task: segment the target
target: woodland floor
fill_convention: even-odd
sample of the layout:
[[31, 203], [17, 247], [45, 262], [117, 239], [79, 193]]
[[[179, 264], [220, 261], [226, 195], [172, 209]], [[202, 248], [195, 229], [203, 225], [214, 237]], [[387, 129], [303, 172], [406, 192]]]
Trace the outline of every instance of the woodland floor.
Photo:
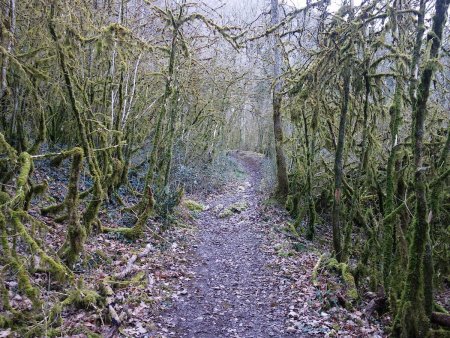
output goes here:
[[[211, 190], [193, 190], [169, 219], [151, 218], [143, 238], [132, 242], [120, 235], [108, 233], [95, 234], [86, 241], [84, 253], [74, 272], [85, 288], [98, 291], [104, 280], [114, 289], [112, 305], [121, 319], [120, 327], [108, 322], [108, 311], [102, 303], [85, 308], [66, 307], [61, 314], [63, 320], [60, 329], [63, 337], [93, 337], [93, 333], [106, 337], [338, 337], [384, 337], [383, 328], [390, 318], [385, 315], [380, 318], [366, 318], [363, 310], [371, 298], [364, 290], [360, 290], [360, 298], [351, 306], [343, 307], [338, 300], [347, 292], [338, 274], [319, 268], [317, 282], [313, 285], [311, 274], [320, 256], [329, 249], [331, 231], [326, 222], [318, 222], [316, 239], [312, 242], [292, 233], [292, 220], [283, 208], [270, 198], [267, 168], [268, 160], [259, 154], [237, 151], [229, 154], [224, 166], [232, 169], [232, 176], [224, 169], [222, 175], [227, 184]], [[48, 226], [40, 231], [40, 237], [49, 252], [56, 252], [65, 239], [66, 225], [49, 216], [40, 216], [40, 207], [62, 200], [66, 192], [68, 166], [52, 170], [45, 162], [36, 168], [34, 179], [39, 182], [46, 178], [50, 184], [50, 199], [35, 200], [29, 212], [42, 220]], [[61, 285], [45, 273], [37, 272], [32, 275], [33, 284], [39, 286], [45, 302], [42, 312], [47, 313], [71, 288]], [[103, 225], [110, 227], [130, 225], [130, 217], [112, 198], [100, 214]], [[14, 275], [6, 275], [5, 280], [13, 307], [24, 312], [31, 310], [31, 302], [20, 292]], [[125, 206], [136, 202], [136, 196], [123, 192], [120, 197]], [[188, 209], [188, 198], [204, 205], [204, 211]], [[29, 255], [21, 242], [16, 245], [24, 256]], [[89, 179], [82, 179], [82, 189], [89, 187]], [[11, 333], [9, 329], [0, 333], [2, 337]], [[130, 266], [134, 254], [138, 257]], [[43, 323], [49, 327], [59, 324]]]
[[[312, 337], [336, 336], [343, 337], [382, 337], [382, 331], [377, 324], [372, 324], [363, 318], [363, 314], [355, 309], [349, 311], [333, 303], [333, 296], [327, 282], [334, 283], [333, 277], [318, 287], [312, 286], [311, 273], [319, 257], [318, 250], [313, 244], [297, 242], [296, 250], [292, 250], [292, 245], [284, 231], [290, 218], [279, 208], [267, 204], [268, 196], [259, 188], [263, 177], [262, 169], [263, 157], [258, 154], [247, 152], [236, 152], [231, 155], [241, 164], [244, 174], [241, 179], [230, 183], [222, 193], [205, 196], [200, 202], [207, 207], [196, 217], [197, 230], [189, 245], [192, 249], [187, 252], [187, 268], [191, 277], [183, 280], [178, 287], [179, 291], [161, 314], [151, 335], [174, 337]], [[234, 210], [231, 215], [227, 215], [226, 210]]]

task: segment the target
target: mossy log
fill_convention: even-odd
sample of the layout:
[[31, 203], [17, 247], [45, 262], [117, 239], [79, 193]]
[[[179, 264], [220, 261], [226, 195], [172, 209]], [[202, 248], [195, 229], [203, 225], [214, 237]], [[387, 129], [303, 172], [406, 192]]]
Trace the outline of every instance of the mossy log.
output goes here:
[[77, 288], [70, 291], [68, 297], [61, 303], [62, 307], [73, 305], [78, 308], [84, 309], [95, 308], [96, 306], [100, 306], [104, 305], [104, 298], [95, 291], [93, 290], [82, 288]]
[[18, 211], [20, 212], [14, 211], [11, 215], [12, 220], [18, 234], [22, 237], [32, 250], [38, 254], [43, 261], [49, 265], [50, 270], [54, 275], [58, 279], [62, 281], [73, 278], [72, 272], [63, 264], [59, 262], [55, 259], [48, 255], [40, 246], [30, 235], [21, 220], [24, 212]]
[[[17, 273], [17, 277], [19, 289], [23, 291], [26, 296], [31, 300], [35, 308], [40, 306], [39, 293], [38, 289], [34, 287], [31, 283], [28, 273], [25, 268], [24, 262], [22, 262], [16, 252], [12, 251], [8, 242], [8, 235], [6, 227], [6, 220], [4, 215], [0, 211], [0, 223], [1, 239], [2, 247], [6, 260]], [[9, 304], [7, 293], [2, 303]]]

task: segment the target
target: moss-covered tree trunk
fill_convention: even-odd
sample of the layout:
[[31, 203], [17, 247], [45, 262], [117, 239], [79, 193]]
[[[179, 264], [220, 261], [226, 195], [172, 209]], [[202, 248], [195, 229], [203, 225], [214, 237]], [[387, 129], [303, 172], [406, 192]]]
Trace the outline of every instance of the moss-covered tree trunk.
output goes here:
[[[410, 68], [409, 91], [410, 100], [413, 111], [417, 101], [417, 84], [419, 72], [419, 66], [420, 56], [422, 45], [423, 37], [425, 30], [425, 7], [427, 0], [420, 0], [420, 3], [417, 20], [417, 26], [416, 37], [413, 52]], [[415, 117], [413, 114], [412, 119], [411, 129], [412, 133], [411, 135], [414, 139], [414, 133]]]
[[[390, 125], [390, 151], [386, 171], [386, 196], [384, 202], [384, 212], [389, 215], [395, 208], [396, 204], [395, 199], [396, 195], [395, 186], [396, 188], [395, 171], [395, 167], [397, 159], [398, 147], [399, 129], [401, 118], [403, 89], [400, 79], [397, 79], [395, 90], [394, 99], [389, 111], [391, 116]], [[383, 283], [387, 292], [389, 288], [389, 280], [392, 261], [395, 250], [395, 239], [396, 235], [395, 230], [395, 224], [398, 218], [394, 218], [384, 223], [383, 236]]]
[[178, 98], [178, 93], [177, 84], [175, 84], [169, 111], [170, 111], [169, 118], [168, 143], [168, 147], [166, 155], [166, 165], [164, 174], [164, 178], [163, 185], [165, 193], [169, 193], [170, 175], [172, 164], [173, 151], [175, 139], [176, 126], [178, 113], [178, 108], [177, 104]]
[[343, 159], [345, 140], [346, 123], [350, 96], [350, 88], [351, 72], [348, 67], [343, 70], [343, 93], [342, 104], [340, 114], [339, 130], [336, 148], [334, 168], [334, 178], [335, 182], [334, 187], [334, 196], [332, 214], [333, 246], [334, 252], [338, 261], [341, 262], [342, 258], [341, 219], [341, 209], [343, 190]]
[[69, 266], [73, 265], [81, 252], [83, 251], [83, 247], [86, 236], [86, 229], [80, 224], [79, 207], [79, 196], [78, 187], [83, 158], [83, 150], [80, 148], [74, 148], [69, 152], [72, 153], [72, 161], [67, 194], [64, 201], [67, 210], [68, 226], [68, 233], [65, 244], [60, 252], [60, 254], [67, 262]]
[[[274, 78], [275, 84], [273, 92], [273, 126], [275, 142], [275, 151], [277, 170], [277, 190], [278, 194], [281, 198], [285, 198], [289, 191], [286, 160], [283, 148], [283, 134], [281, 114], [281, 109], [282, 97], [280, 92], [281, 90], [281, 83], [279, 78], [281, 75], [281, 57], [280, 48], [278, 45], [279, 38], [277, 33], [273, 37], [274, 70]], [[279, 9], [278, 0], [271, 0], [271, 24], [274, 26], [279, 23]]]
[[[2, 42], [6, 39], [6, 53], [1, 53], [2, 56], [1, 61], [0, 86], [0, 114], [1, 116], [0, 121], [4, 130], [7, 128], [6, 111], [7, 107], [8, 85], [7, 75], [9, 66], [9, 54], [13, 49], [15, 39], [16, 17], [16, 0], [10, 0], [8, 7], [1, 10], [8, 14], [8, 19], [1, 23], [3, 27], [0, 30]], [[8, 28], [9, 25], [9, 32], [3, 32], [3, 30]]]
[[366, 69], [364, 74], [365, 94], [364, 98], [363, 117], [362, 145], [360, 157], [360, 172], [362, 176], [367, 173], [370, 154], [370, 150], [371, 146], [369, 138], [369, 97], [371, 90], [370, 86], [371, 86], [370, 80]]
[[148, 170], [145, 179], [145, 184], [142, 198], [138, 206], [138, 218], [132, 230], [133, 237], [137, 237], [141, 235], [144, 227], [154, 207], [154, 200], [152, 188], [158, 156], [160, 144], [163, 132], [163, 120], [165, 117], [169, 108], [170, 102], [170, 98], [173, 93], [173, 80], [175, 69], [175, 64], [177, 52], [177, 45], [179, 30], [178, 24], [174, 20], [173, 35], [171, 45], [168, 68], [164, 93], [162, 99], [162, 106], [157, 119], [150, 157]]
[[308, 228], [306, 234], [307, 239], [311, 240], [314, 238], [315, 230], [316, 212], [315, 207], [315, 203], [313, 193], [313, 167], [312, 169], [314, 158], [315, 152], [316, 132], [318, 121], [318, 108], [315, 108], [313, 112], [311, 123], [311, 135], [309, 135], [309, 131], [306, 116], [303, 110], [304, 130], [305, 140], [306, 146], [307, 168], [306, 187], [307, 191], [308, 217]]
[[430, 270], [432, 262], [431, 257], [424, 257], [430, 254], [426, 248], [430, 240], [429, 235], [429, 219], [432, 215], [428, 214], [426, 194], [426, 180], [425, 173], [427, 169], [424, 165], [424, 151], [425, 125], [427, 110], [427, 103], [430, 93], [430, 86], [438, 57], [450, 0], [442, 0], [435, 3], [435, 13], [433, 19], [432, 29], [427, 35], [427, 43], [431, 44], [417, 91], [417, 100], [413, 110], [414, 118], [414, 138], [413, 143], [415, 175], [414, 185], [416, 201], [414, 221], [412, 225], [413, 229], [412, 239], [409, 251], [409, 259], [406, 282], [402, 297], [400, 310], [397, 316], [394, 328], [394, 335], [404, 337], [425, 337], [428, 332], [431, 312], [426, 305], [425, 293], [432, 297], [429, 290], [424, 289], [433, 285], [424, 285], [425, 274]]

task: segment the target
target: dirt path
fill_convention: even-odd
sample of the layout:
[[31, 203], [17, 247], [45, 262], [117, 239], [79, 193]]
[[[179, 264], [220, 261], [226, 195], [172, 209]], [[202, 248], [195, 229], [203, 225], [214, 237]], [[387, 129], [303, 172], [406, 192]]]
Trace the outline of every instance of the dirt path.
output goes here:
[[[262, 197], [258, 189], [261, 179], [261, 158], [255, 154], [239, 152], [234, 155], [240, 161], [247, 172], [247, 180], [233, 191], [219, 196], [215, 196], [214, 200], [208, 201], [209, 209], [201, 213], [198, 219], [198, 244], [195, 250], [196, 264], [193, 268], [195, 278], [186, 288], [185, 296], [180, 298], [166, 316], [171, 323], [170, 336], [181, 337], [284, 337], [285, 307], [279, 306], [283, 299], [283, 286], [288, 284], [279, 277], [275, 276], [267, 265], [270, 260], [264, 250], [264, 246], [269, 244], [264, 232], [258, 226], [258, 208]], [[246, 205], [246, 209], [229, 217], [219, 218], [220, 210], [236, 204]]]

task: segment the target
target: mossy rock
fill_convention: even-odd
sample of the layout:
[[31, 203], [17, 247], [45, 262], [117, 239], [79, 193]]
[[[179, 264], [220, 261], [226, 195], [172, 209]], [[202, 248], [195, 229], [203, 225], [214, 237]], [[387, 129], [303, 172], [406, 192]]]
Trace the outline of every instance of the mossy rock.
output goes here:
[[349, 268], [347, 264], [343, 263], [338, 263], [338, 261], [334, 258], [329, 259], [327, 266], [331, 269], [334, 269], [340, 272], [342, 278], [347, 288], [347, 289], [346, 293], [350, 301], [354, 301], [358, 299], [358, 294], [354, 278], [352, 274], [349, 270]]
[[219, 212], [218, 215], [219, 218], [226, 218], [232, 216], [233, 214], [240, 213], [248, 208], [248, 203], [245, 201], [241, 201], [232, 204], [226, 208], [221, 211], [219, 210], [221, 209], [216, 207], [216, 210]]
[[227, 218], [233, 215], [234, 213], [231, 209], [227, 208], [223, 210], [218, 214], [219, 219], [220, 218]]
[[183, 205], [189, 210], [193, 212], [199, 212], [204, 211], [205, 207], [205, 206], [193, 200], [187, 199], [183, 201]]
[[219, 213], [218, 217], [221, 218], [226, 218], [231, 216], [236, 213], [240, 213], [248, 208], [248, 203], [245, 201], [241, 201], [230, 205], [228, 208], [226, 208]]
[[230, 210], [235, 213], [239, 213], [246, 210], [248, 207], [248, 203], [246, 201], [242, 201], [232, 204], [229, 208]]

